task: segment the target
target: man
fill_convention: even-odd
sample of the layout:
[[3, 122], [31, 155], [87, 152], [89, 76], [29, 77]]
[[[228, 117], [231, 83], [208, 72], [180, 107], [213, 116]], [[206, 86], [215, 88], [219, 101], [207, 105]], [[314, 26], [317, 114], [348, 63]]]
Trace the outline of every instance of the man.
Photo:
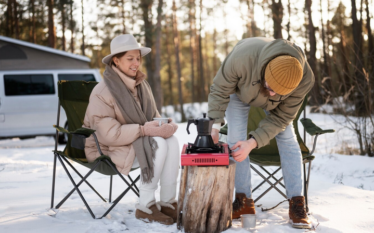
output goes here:
[[[228, 125], [228, 144], [233, 151], [232, 156], [236, 163], [235, 185], [236, 191], [236, 198], [233, 204], [232, 219], [239, 218], [241, 214], [255, 214], [255, 209], [251, 191], [251, 178], [249, 154], [255, 148], [266, 146], [272, 138], [276, 138], [281, 160], [283, 175], [290, 207], [289, 211], [290, 223], [297, 228], [310, 228], [310, 222], [304, 208], [302, 164], [302, 156], [292, 124], [305, 96], [310, 90], [314, 83], [314, 75], [306, 60], [305, 55], [298, 45], [283, 39], [249, 38], [240, 41], [226, 58], [223, 63], [213, 81], [208, 99], [209, 108], [208, 115], [216, 120], [212, 130], [213, 141], [217, 144], [219, 130], [224, 121], [225, 112]], [[247, 135], [247, 125], [250, 106], [262, 107], [267, 115], [260, 123], [258, 128]]]

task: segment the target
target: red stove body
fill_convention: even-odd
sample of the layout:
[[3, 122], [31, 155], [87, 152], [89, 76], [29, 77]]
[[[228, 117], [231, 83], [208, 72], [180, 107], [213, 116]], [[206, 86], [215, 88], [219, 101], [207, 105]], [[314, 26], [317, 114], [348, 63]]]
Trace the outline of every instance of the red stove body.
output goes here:
[[210, 152], [210, 148], [203, 148], [197, 149], [191, 144], [184, 144], [181, 155], [181, 166], [229, 166], [229, 149], [228, 144], [219, 144], [216, 149]]

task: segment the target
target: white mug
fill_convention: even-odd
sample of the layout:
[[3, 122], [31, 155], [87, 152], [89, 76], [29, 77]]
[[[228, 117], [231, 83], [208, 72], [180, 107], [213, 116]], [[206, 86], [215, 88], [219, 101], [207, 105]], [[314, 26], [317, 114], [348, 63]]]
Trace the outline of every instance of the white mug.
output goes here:
[[168, 123], [169, 119], [170, 118], [165, 118], [159, 117], [161, 118], [153, 118], [153, 120], [155, 120], [159, 122], [159, 126], [160, 126], [165, 123]]

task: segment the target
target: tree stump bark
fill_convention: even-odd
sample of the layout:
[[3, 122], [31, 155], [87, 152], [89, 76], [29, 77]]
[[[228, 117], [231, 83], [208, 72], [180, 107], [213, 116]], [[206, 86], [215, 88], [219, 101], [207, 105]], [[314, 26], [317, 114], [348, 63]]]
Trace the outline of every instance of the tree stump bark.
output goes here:
[[229, 167], [223, 166], [211, 166], [207, 167], [189, 166], [185, 166], [182, 172], [178, 204], [178, 218], [177, 223], [178, 229], [184, 229], [185, 232], [196, 232], [203, 233], [220, 232], [225, 230], [231, 226], [232, 222], [231, 216], [232, 210], [232, 204], [234, 187], [236, 163], [230, 160]]

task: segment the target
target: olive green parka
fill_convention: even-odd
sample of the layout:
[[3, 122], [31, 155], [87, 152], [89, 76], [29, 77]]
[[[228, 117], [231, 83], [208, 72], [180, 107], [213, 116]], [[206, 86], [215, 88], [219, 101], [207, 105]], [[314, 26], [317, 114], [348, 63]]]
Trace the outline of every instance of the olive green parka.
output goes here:
[[[279, 133], [285, 130], [286, 126], [290, 124], [296, 116], [299, 109], [306, 94], [310, 91], [314, 84], [314, 75], [306, 60], [305, 54], [299, 46], [289, 41], [281, 39], [258, 38], [250, 38], [239, 41], [232, 51], [226, 58], [216, 75], [213, 81], [208, 98], [208, 116], [215, 119], [215, 123], [224, 123], [225, 111], [230, 100], [229, 95], [235, 93], [242, 102], [269, 111], [269, 114], [260, 123], [258, 128], [254, 131], [249, 132], [256, 140], [258, 144], [258, 148], [265, 146]], [[289, 55], [296, 58], [300, 63], [303, 68], [303, 76], [297, 88], [290, 93], [284, 96], [277, 95], [273, 96], [266, 96], [260, 92], [261, 80], [263, 78], [266, 66], [270, 60], [281, 55]]]

